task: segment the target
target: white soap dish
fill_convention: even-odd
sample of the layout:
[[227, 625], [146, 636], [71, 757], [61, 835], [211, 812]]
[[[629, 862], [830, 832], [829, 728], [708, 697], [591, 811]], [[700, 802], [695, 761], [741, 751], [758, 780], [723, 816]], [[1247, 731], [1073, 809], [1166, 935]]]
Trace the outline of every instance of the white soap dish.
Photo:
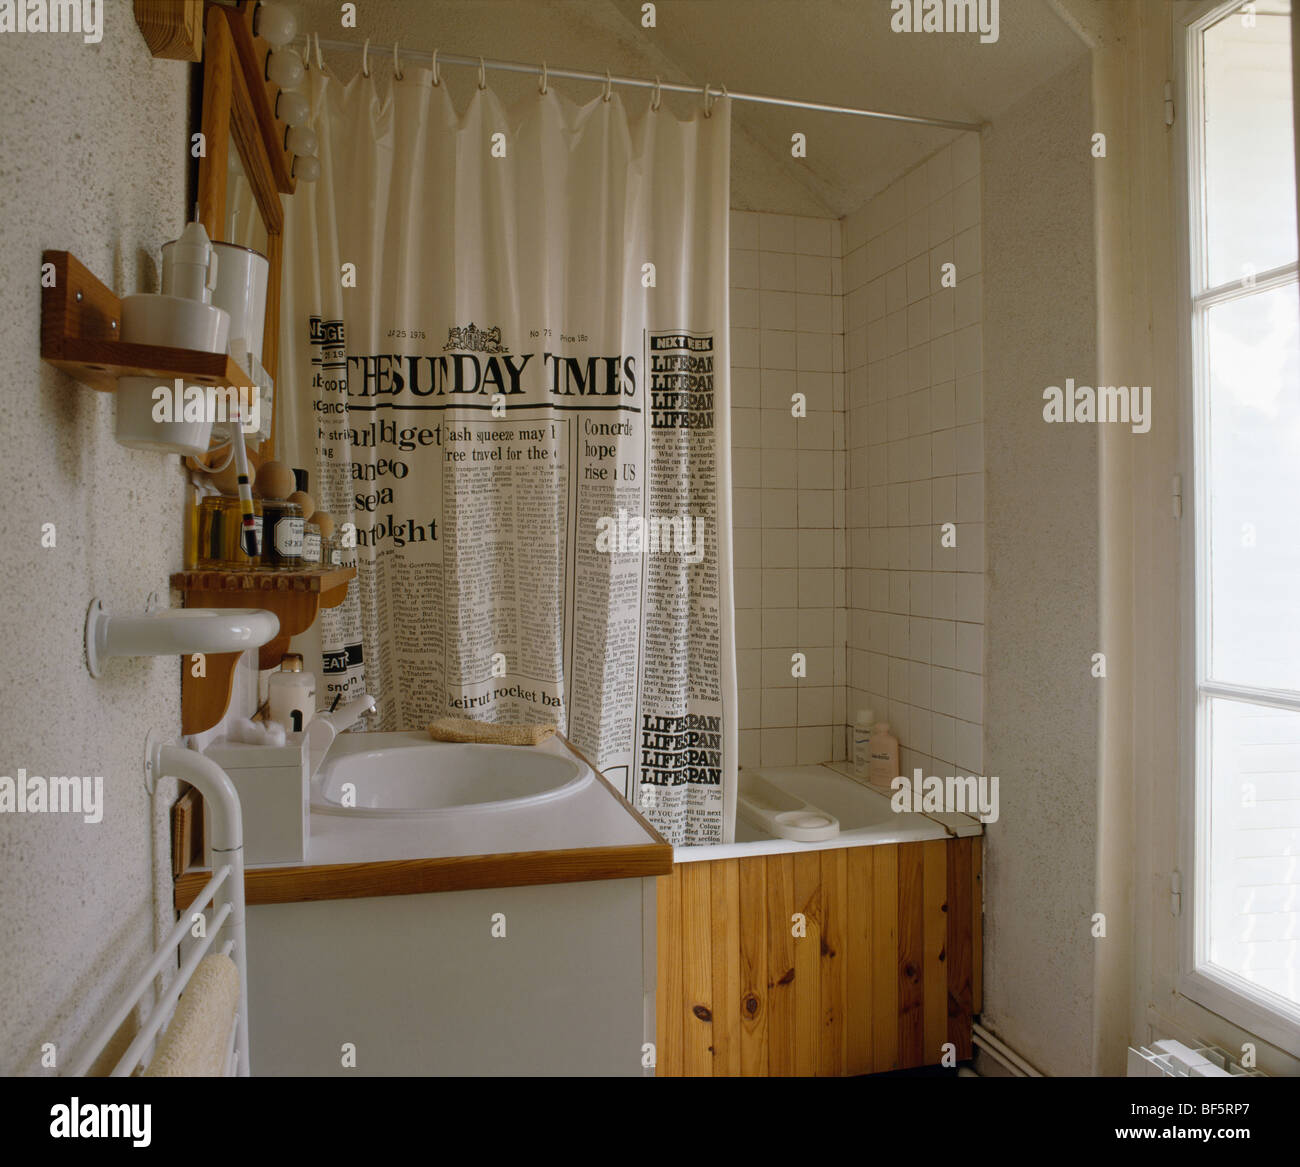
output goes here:
[[747, 822], [772, 836], [803, 842], [816, 842], [836, 837], [840, 831], [838, 819], [823, 810], [792, 795], [761, 776], [759, 772], [742, 771], [739, 776], [738, 812]]
[[105, 658], [120, 656], [171, 655], [236, 652], [260, 647], [274, 639], [279, 632], [279, 620], [275, 613], [261, 609], [241, 608], [159, 608], [134, 616], [112, 616], [105, 611], [101, 601], [96, 598], [90, 604], [85, 623], [85, 645], [90, 676], [99, 678]]

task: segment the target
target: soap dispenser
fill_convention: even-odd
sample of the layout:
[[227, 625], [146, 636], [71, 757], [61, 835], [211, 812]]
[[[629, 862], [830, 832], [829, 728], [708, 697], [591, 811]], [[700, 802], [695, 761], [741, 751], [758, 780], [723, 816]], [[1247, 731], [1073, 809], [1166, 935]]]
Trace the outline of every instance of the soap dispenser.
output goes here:
[[271, 676], [268, 687], [269, 719], [282, 725], [288, 733], [297, 733], [304, 731], [311, 722], [316, 710], [316, 679], [313, 673], [303, 671], [303, 657], [299, 654], [287, 654], [282, 658], [281, 669]]

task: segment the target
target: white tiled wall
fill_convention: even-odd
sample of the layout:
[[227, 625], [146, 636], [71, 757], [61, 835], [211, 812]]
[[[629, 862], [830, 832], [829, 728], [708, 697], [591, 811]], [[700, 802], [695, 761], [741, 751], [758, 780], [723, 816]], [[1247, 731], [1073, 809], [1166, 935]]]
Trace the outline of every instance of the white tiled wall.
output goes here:
[[[741, 765], [790, 765], [844, 759], [851, 722], [861, 707], [890, 722], [902, 744], [901, 768], [942, 775], [982, 773], [984, 570], [984, 499], [980, 186], [978, 138], [968, 134], [914, 169], [863, 208], [840, 221], [732, 212], [731, 255], [734, 515]], [[806, 654], [807, 678], [791, 676], [791, 654]], [[805, 394], [807, 418], [792, 417], [791, 396]], [[956, 547], [940, 544], [944, 523], [955, 524]], [[955, 287], [942, 286], [943, 264], [955, 264]]]
[[[984, 479], [979, 142], [967, 134], [919, 166], [843, 222], [848, 442], [847, 491], [848, 721], [864, 706], [890, 722], [900, 741], [904, 774], [919, 766], [928, 774], [982, 774], [984, 558]], [[956, 547], [943, 547], [940, 533], [947, 522], [955, 525]], [[955, 264], [956, 287], [942, 286], [943, 264]]]
[[[743, 766], [803, 764], [843, 757], [846, 659], [844, 485], [845, 477], [843, 341], [839, 221], [733, 211], [731, 227], [733, 459], [738, 670], [740, 681], [740, 761]], [[792, 654], [805, 654], [807, 676], [792, 677]], [[808, 414], [800, 419], [792, 415], [792, 397], [803, 393]]]

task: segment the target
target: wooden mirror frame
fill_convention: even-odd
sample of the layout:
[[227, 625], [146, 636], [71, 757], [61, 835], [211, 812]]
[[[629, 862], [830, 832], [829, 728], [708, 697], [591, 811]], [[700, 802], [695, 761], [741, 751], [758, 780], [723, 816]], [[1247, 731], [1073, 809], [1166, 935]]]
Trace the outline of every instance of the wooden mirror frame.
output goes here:
[[[225, 241], [226, 193], [229, 153], [233, 141], [254, 195], [267, 235], [268, 275], [262, 365], [274, 382], [278, 379], [279, 317], [282, 258], [283, 209], [280, 195], [293, 193], [292, 156], [285, 146], [287, 126], [275, 116], [276, 86], [265, 77], [265, 60], [272, 46], [252, 33], [256, 0], [240, 0], [238, 7], [210, 4], [206, 14], [201, 123], [206, 148], [198, 167], [198, 216], [213, 241]], [[271, 435], [258, 449], [258, 460], [273, 457], [278, 409], [273, 409]]]

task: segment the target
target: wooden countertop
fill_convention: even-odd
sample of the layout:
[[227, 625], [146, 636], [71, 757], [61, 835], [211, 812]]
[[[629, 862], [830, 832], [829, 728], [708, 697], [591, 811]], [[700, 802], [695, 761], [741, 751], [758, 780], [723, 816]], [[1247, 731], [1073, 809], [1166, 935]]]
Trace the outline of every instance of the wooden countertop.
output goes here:
[[[257, 905], [427, 893], [613, 879], [651, 877], [669, 874], [673, 867], [673, 849], [651, 825], [572, 744], [561, 738], [567, 748], [590, 766], [599, 785], [644, 830], [647, 842], [562, 850], [516, 852], [331, 864], [248, 868], [245, 873], [246, 905]], [[191, 868], [174, 881], [174, 903], [177, 911], [186, 910], [212, 873], [205, 868]]]

